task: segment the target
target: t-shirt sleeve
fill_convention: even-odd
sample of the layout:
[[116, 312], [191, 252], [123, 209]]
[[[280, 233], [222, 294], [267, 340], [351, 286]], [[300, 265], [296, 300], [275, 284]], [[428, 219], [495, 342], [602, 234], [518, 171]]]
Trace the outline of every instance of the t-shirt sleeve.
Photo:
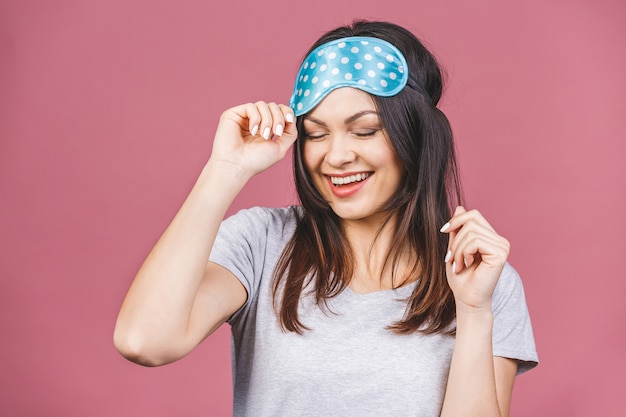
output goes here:
[[226, 268], [241, 282], [247, 293], [247, 299], [243, 306], [226, 321], [232, 325], [239, 320], [245, 320], [250, 310], [250, 306], [254, 305], [263, 279], [271, 279], [274, 267], [281, 254], [285, 244], [294, 228], [295, 220], [293, 207], [277, 208], [252, 207], [254, 208], [244, 209], [222, 221], [210, 255], [209, 260]]
[[263, 271], [265, 254], [267, 249], [268, 223], [269, 215], [266, 209], [256, 207], [242, 210], [222, 221], [210, 255], [209, 260], [222, 266], [231, 272], [243, 285], [247, 293], [247, 301], [228, 321], [241, 314], [252, 299], [256, 297]]
[[492, 306], [494, 314], [493, 341], [493, 351], [494, 355], [518, 360], [518, 374], [528, 371], [538, 364], [538, 359], [530, 317], [525, 298], [522, 282], [516, 270], [507, 263], [504, 268], [494, 292]]

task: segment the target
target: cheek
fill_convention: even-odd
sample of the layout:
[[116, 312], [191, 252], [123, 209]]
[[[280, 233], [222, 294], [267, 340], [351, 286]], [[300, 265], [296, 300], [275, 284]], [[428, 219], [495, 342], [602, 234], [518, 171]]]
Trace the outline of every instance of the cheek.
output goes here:
[[389, 179], [395, 181], [401, 181], [404, 176], [404, 167], [402, 162], [393, 149], [390, 145], [385, 145], [384, 151], [379, 149], [378, 153], [372, 153], [372, 158], [376, 158], [374, 162], [377, 166], [386, 168], [385, 170], [389, 176]]
[[305, 167], [310, 173], [315, 171], [319, 166], [321, 162], [321, 158], [318, 145], [316, 146], [310, 142], [306, 142], [303, 146], [302, 155], [303, 162]]
[[375, 166], [387, 168], [395, 170], [401, 163], [394, 150], [386, 143], [365, 142], [364, 147], [360, 149], [360, 153], [370, 163]]

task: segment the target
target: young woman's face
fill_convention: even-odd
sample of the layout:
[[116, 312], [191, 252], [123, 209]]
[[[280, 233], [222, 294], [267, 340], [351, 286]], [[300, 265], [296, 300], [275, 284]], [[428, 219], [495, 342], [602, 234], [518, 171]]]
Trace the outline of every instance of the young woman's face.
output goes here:
[[395, 152], [381, 125], [374, 103], [369, 94], [357, 89], [345, 87], [333, 91], [316, 107], [304, 117], [303, 125], [305, 142], [303, 149], [304, 164], [309, 172], [316, 188], [329, 204], [335, 213], [344, 220], [364, 220], [380, 214], [380, 209], [394, 194], [400, 186], [403, 175], [403, 169]]

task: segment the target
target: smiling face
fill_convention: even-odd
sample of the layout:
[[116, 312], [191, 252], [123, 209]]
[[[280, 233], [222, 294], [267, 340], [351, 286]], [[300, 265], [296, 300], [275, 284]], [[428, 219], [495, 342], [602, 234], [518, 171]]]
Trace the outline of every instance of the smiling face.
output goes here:
[[345, 87], [333, 91], [308, 114], [304, 116], [304, 135], [303, 157], [305, 166], [311, 177], [316, 188], [338, 216], [345, 220], [371, 220], [380, 216], [382, 207], [398, 190], [403, 178], [403, 168], [382, 126], [373, 101], [369, 94], [357, 89]]

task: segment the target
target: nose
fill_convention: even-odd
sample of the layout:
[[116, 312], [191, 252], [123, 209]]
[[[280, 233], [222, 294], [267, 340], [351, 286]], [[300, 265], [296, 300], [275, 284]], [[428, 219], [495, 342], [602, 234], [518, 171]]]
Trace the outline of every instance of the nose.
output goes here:
[[350, 139], [340, 135], [334, 135], [327, 141], [328, 147], [324, 159], [325, 162], [331, 166], [339, 168], [356, 160], [356, 155], [350, 144], [351, 143]]

